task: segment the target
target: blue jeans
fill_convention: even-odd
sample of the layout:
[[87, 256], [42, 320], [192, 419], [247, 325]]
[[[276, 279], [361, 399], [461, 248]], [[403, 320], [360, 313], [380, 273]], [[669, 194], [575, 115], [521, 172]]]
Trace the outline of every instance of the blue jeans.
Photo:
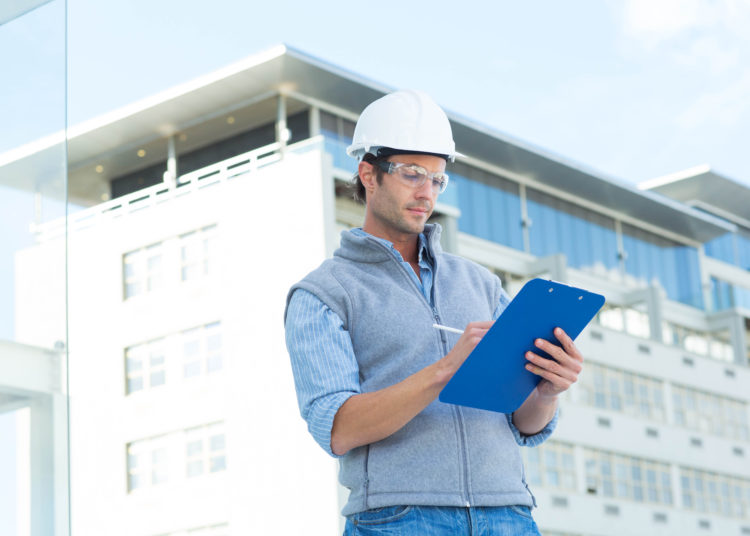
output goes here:
[[391, 506], [369, 510], [348, 516], [343, 536], [371, 536], [382, 535], [397, 536], [402, 535], [457, 536], [541, 536], [531, 514], [528, 506], [475, 507]]

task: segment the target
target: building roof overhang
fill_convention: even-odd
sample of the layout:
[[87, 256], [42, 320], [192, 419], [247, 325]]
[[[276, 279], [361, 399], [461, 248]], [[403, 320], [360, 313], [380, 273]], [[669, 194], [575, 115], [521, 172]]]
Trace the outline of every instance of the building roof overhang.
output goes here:
[[[91, 181], [92, 174], [79, 171], [108, 156], [116, 163], [118, 153], [151, 144], [157, 149], [150, 154], [166, 154], [166, 138], [173, 134], [192, 128], [196, 144], [202, 138], [212, 140], [211, 119], [245, 107], [261, 98], [273, 99], [279, 94], [300, 95], [326, 103], [356, 115], [368, 104], [393, 89], [327, 63], [284, 45], [280, 45], [215, 71], [69, 128], [67, 134], [67, 154], [64, 145], [65, 133], [61, 132], [17, 148], [0, 155], [0, 176], [4, 182], [29, 190], [45, 189], [46, 195], [60, 187], [60, 181], [51, 185], [50, 177], [59, 176], [67, 160], [70, 199], [90, 204], [98, 201], [98, 193], [108, 186], [103, 176], [98, 185]], [[531, 182], [548, 186], [690, 239], [703, 242], [731, 230], [731, 226], [718, 219], [653, 192], [641, 191], [626, 183], [568, 161], [454, 113], [448, 112], [458, 147], [463, 153], [524, 177]], [[269, 106], [268, 117], [275, 118], [275, 111]]]
[[734, 180], [713, 170], [706, 164], [669, 175], [645, 181], [639, 184], [640, 189], [656, 192], [689, 205], [698, 207], [712, 212], [730, 221], [741, 224], [746, 227], [750, 227], [750, 187]]

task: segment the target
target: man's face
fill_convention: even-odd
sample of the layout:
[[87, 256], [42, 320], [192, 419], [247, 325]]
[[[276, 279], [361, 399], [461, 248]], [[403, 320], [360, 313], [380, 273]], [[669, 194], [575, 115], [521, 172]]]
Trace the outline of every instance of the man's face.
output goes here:
[[[383, 173], [380, 185], [374, 179], [375, 169], [373, 166], [371, 186], [367, 193], [367, 224], [369, 233], [392, 239], [421, 233], [434, 208], [438, 193], [433, 189], [431, 180], [416, 188], [403, 182], [395, 175]], [[415, 164], [424, 168], [429, 172], [445, 171], [446, 162], [443, 158], [429, 155], [394, 155], [387, 160], [396, 163]]]

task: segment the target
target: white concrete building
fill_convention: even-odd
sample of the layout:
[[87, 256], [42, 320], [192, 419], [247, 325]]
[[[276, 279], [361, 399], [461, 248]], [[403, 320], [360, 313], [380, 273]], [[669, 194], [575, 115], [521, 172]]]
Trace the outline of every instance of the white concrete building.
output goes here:
[[[333, 252], [341, 229], [361, 224], [363, 211], [343, 192], [355, 164], [342, 154], [363, 106], [390, 90], [287, 47], [278, 47], [71, 129], [69, 143], [69, 189], [72, 201], [87, 206], [69, 217], [69, 362], [72, 526], [74, 534], [172, 535], [179, 534], [331, 534], [339, 530], [342, 493], [336, 486], [336, 464], [314, 444], [299, 416], [283, 336], [282, 314], [287, 287]], [[558, 432], [539, 449], [525, 449], [528, 481], [540, 505], [534, 514], [545, 535], [750, 535], [750, 301], [750, 189], [702, 170], [662, 180], [643, 191], [565, 161], [449, 113], [458, 149], [468, 156], [448, 169], [452, 181], [432, 217], [445, 227], [444, 247], [493, 268], [513, 294], [529, 277], [547, 277], [604, 293], [609, 304], [577, 341], [588, 362], [579, 383], [565, 396]], [[45, 272], [46, 260], [64, 246], [66, 228], [62, 220], [37, 228], [37, 244], [17, 255], [17, 339], [23, 343], [48, 348], [65, 333], [57, 315], [40, 316], [38, 304], [64, 287]], [[3, 170], [33, 182], [46, 149], [41, 143], [16, 151]], [[726, 193], [725, 199], [677, 192], [679, 186], [699, 182]]]

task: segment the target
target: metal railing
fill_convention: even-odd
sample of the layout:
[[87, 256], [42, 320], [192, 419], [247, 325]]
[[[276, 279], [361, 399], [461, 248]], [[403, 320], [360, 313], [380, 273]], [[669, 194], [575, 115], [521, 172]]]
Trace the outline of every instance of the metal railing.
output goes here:
[[[67, 227], [69, 233], [99, 224], [104, 220], [122, 217], [197, 191], [206, 187], [229, 181], [247, 175], [252, 174], [258, 170], [282, 160], [284, 152], [299, 153], [314, 149], [316, 145], [322, 146], [322, 136], [316, 136], [285, 147], [278, 142], [263, 146], [188, 173], [178, 177], [175, 185], [170, 185], [165, 182], [160, 183], [74, 213], [68, 216]], [[42, 224], [33, 224], [31, 230], [39, 243], [63, 236], [65, 232], [65, 218], [59, 218]]]

